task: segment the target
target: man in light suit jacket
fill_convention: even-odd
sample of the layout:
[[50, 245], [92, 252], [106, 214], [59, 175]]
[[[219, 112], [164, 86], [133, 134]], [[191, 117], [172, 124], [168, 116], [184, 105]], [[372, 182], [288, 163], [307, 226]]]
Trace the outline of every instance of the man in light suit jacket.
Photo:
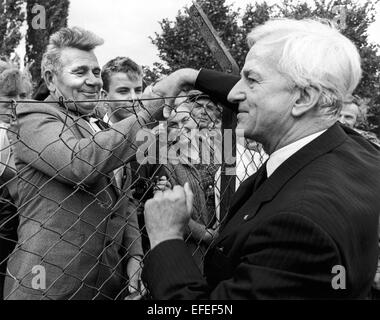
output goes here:
[[159, 118], [163, 111], [151, 104], [135, 116], [119, 122], [106, 131], [103, 123], [90, 118], [100, 94], [102, 83], [98, 62], [93, 51], [96, 46], [102, 44], [102, 40], [90, 32], [77, 28], [64, 28], [53, 35], [43, 57], [42, 70], [50, 95], [44, 102], [17, 106], [17, 120], [13, 123], [10, 140], [14, 150], [18, 179], [18, 192], [16, 200], [20, 222], [18, 230], [18, 243], [8, 262], [4, 299], [117, 299], [127, 294], [128, 280], [133, 276], [130, 265], [141, 259], [142, 253], [140, 234], [135, 213], [128, 211], [127, 193], [117, 183], [114, 172], [130, 160], [135, 155], [135, 135], [146, 122], [151, 122], [155, 115]]
[[269, 158], [256, 174], [244, 182], [234, 196], [216, 243], [206, 256], [204, 274], [198, 271], [183, 242], [183, 227], [188, 221], [193, 194], [188, 185], [156, 194], [145, 206], [145, 219], [152, 250], [145, 260], [142, 278], [154, 299], [294, 299], [367, 298], [376, 271], [377, 253], [377, 228], [380, 209], [380, 151], [357, 133], [337, 123], [339, 112], [345, 97], [353, 93], [361, 77], [360, 57], [354, 45], [336, 30], [320, 22], [305, 20], [272, 20], [254, 29], [248, 37], [250, 48], [240, 79], [212, 71], [180, 70], [155, 86], [155, 90], [167, 94], [175, 94], [181, 85], [192, 84], [197, 88], [226, 102], [228, 96], [229, 106], [237, 112], [238, 128], [244, 131], [244, 136], [262, 143]]

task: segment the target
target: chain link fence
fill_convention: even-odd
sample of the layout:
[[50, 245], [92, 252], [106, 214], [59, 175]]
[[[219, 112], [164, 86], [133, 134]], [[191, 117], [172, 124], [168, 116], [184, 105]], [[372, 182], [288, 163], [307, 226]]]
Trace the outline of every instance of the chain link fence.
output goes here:
[[[150, 250], [149, 240], [144, 224], [144, 203], [158, 191], [189, 182], [195, 196], [190, 222], [186, 231], [185, 240], [201, 270], [204, 257], [218, 233], [221, 221], [220, 204], [225, 194], [220, 178], [223, 169], [222, 152], [233, 146], [224, 146], [221, 129], [222, 109], [219, 104], [200, 92], [193, 91], [176, 98], [173, 109], [169, 110], [166, 105], [167, 121], [157, 121], [154, 112], [161, 109], [170, 97], [141, 100], [129, 107], [131, 117], [118, 123], [112, 123], [112, 114], [105, 113], [102, 100], [93, 116], [83, 116], [88, 102], [58, 101], [1, 102], [0, 148], [1, 206], [0, 226], [1, 256], [0, 282], [4, 289], [4, 299], [124, 299], [143, 292], [144, 288], [139, 279], [144, 257]], [[237, 145], [235, 188], [262, 165], [266, 157], [260, 146], [253, 142], [244, 141]]]

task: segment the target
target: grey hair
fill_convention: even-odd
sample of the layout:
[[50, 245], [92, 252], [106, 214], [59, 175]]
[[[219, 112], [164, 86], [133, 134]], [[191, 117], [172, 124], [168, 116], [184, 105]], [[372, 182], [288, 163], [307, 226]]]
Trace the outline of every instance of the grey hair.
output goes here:
[[49, 42], [45, 51], [42, 58], [41, 69], [42, 74], [49, 70], [55, 73], [59, 72], [61, 67], [60, 57], [61, 55], [61, 51], [65, 48], [74, 48], [79, 49], [85, 51], [91, 51], [104, 43], [103, 39], [91, 32], [78, 27], [74, 27], [72, 28], [63, 28], [55, 33], [50, 37]]
[[275, 19], [255, 28], [248, 36], [248, 43], [250, 47], [259, 42], [267, 48], [267, 56], [274, 58], [278, 71], [284, 74], [299, 88], [316, 87], [321, 90], [321, 95], [317, 104], [322, 114], [331, 117], [337, 117], [341, 110], [344, 98], [352, 93], [357, 86], [362, 76], [361, 59], [358, 51], [353, 42], [343, 35], [330, 23], [308, 19], [301, 20], [281, 19]]

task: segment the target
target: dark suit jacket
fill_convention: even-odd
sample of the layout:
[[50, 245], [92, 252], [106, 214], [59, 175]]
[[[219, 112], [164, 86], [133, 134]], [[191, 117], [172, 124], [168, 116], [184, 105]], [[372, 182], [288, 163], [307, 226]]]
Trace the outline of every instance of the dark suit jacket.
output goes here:
[[[143, 278], [153, 297], [157, 299], [291, 299], [367, 298], [375, 273], [377, 260], [377, 237], [378, 215], [380, 211], [380, 153], [378, 149], [352, 130], [344, 129], [337, 123], [318, 138], [307, 145], [282, 164], [274, 173], [256, 192], [252, 192], [255, 179], [259, 172], [244, 182], [234, 196], [226, 222], [214, 247], [209, 251], [205, 261], [205, 277], [197, 270], [182, 240], [171, 240], [160, 244], [146, 257]], [[216, 90], [219, 97], [226, 96], [230, 88], [223, 84], [228, 83], [223, 75], [219, 75], [220, 88], [215, 85], [215, 73], [208, 79], [209, 72], [203, 70], [198, 79], [198, 88], [211, 94], [213, 90], [207, 90], [208, 84]], [[345, 275], [340, 268], [336, 275], [332, 270], [336, 266], [343, 266]], [[335, 283], [343, 285], [346, 289], [334, 289]]]
[[[4, 297], [10, 299], [78, 299], [115, 298], [125, 286], [126, 276], [123, 262], [133, 255], [142, 255], [142, 248], [139, 242], [140, 236], [135, 213], [128, 211], [128, 194], [117, 188], [113, 176], [113, 170], [120, 167], [136, 153], [136, 134], [144, 121], [149, 122], [156, 109], [153, 105], [140, 114], [140, 121], [130, 118], [115, 124], [112, 129], [94, 134], [88, 123], [80, 116], [53, 102], [47, 104], [33, 104], [19, 105], [17, 109], [17, 120], [12, 127], [11, 143], [14, 149], [16, 166], [18, 171], [18, 192], [16, 200], [20, 222], [18, 230], [18, 245], [9, 260]], [[46, 271], [46, 290], [36, 290], [32, 286], [32, 281], [36, 274], [32, 272], [34, 266], [43, 266]]]

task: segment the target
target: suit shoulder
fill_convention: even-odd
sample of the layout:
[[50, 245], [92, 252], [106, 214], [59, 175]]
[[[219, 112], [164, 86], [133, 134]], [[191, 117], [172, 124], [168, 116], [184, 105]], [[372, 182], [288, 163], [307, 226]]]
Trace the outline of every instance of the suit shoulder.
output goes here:
[[57, 104], [53, 103], [49, 103], [45, 102], [43, 103], [36, 101], [35, 102], [27, 103], [23, 103], [19, 104], [16, 108], [16, 114], [18, 117], [25, 116], [29, 114], [37, 113], [44, 114], [48, 114], [61, 117], [64, 113], [59, 108]]

